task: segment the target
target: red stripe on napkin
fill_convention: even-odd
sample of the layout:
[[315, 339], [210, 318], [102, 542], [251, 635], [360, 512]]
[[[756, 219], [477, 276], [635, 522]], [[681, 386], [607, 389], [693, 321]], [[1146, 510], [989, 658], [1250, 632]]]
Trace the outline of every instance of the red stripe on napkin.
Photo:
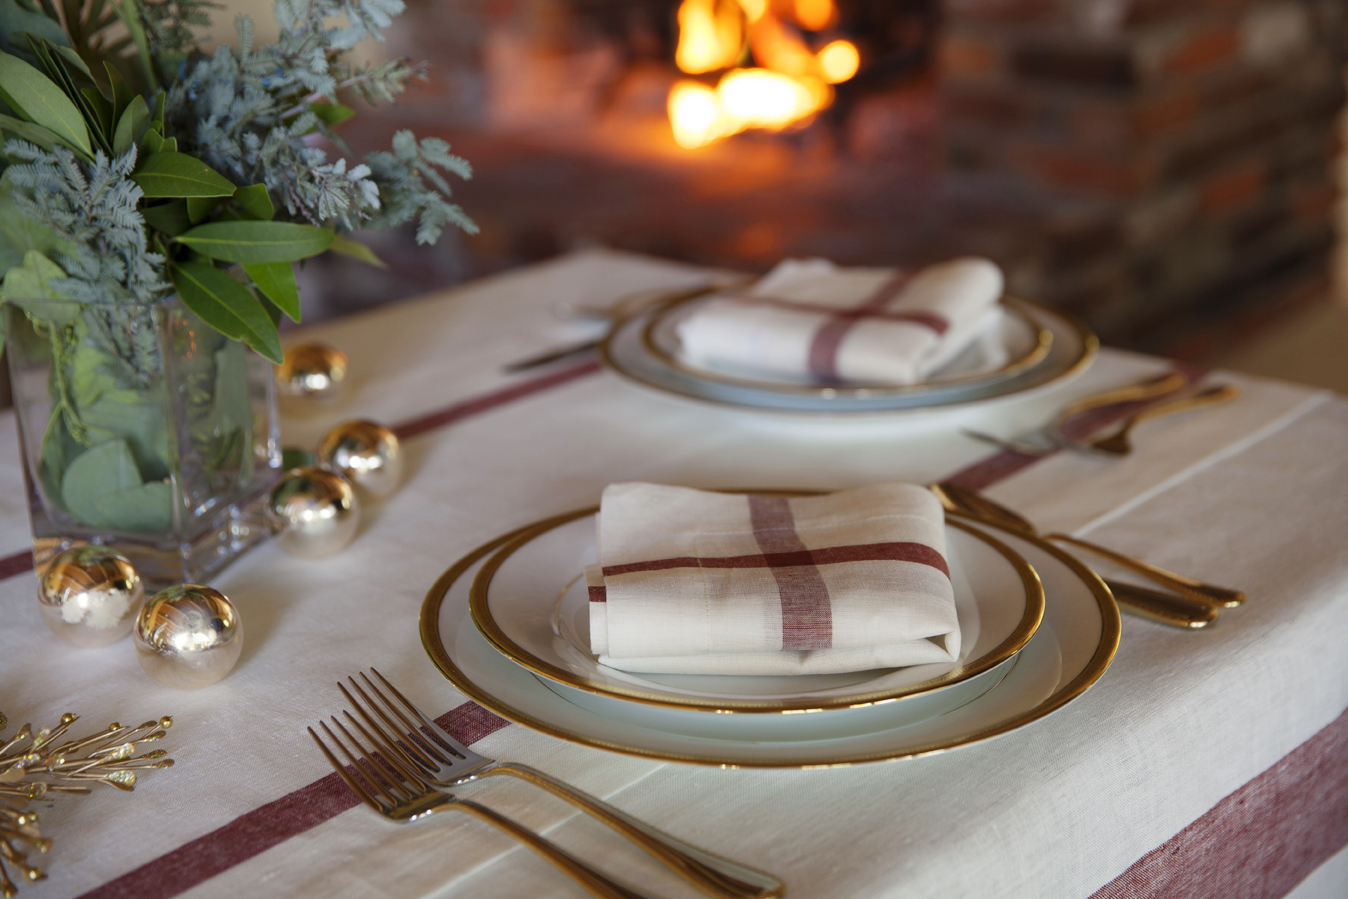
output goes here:
[[776, 581], [781, 605], [782, 625], [782, 649], [798, 651], [830, 648], [832, 635], [831, 598], [819, 570], [795, 529], [794, 518], [789, 501], [783, 497], [748, 495], [747, 499], [754, 536], [765, 557], [772, 555], [801, 556], [810, 561], [789, 565], [772, 565], [771, 570]]
[[837, 564], [864, 561], [902, 561], [930, 565], [949, 577], [949, 570], [945, 559], [932, 547], [917, 542], [889, 542], [882, 543], [849, 545], [819, 549], [803, 549], [789, 551], [722, 557], [678, 557], [608, 566], [602, 569], [603, 576], [616, 576], [631, 573], [686, 568], [778, 568], [794, 566]]
[[[227, 824], [82, 895], [79, 899], [169, 899], [283, 842], [329, 820], [361, 802], [335, 772], [237, 818]], [[472, 744], [510, 723], [469, 701], [436, 718], [436, 722], [464, 744]]]
[[[839, 349], [848, 332], [862, 319], [883, 310], [908, 284], [916, 273], [901, 271], [883, 285], [867, 300], [853, 309], [829, 310], [830, 317], [814, 334], [808, 353], [808, 369], [812, 376], [825, 381], [837, 380], [836, 360]], [[940, 336], [949, 326], [945, 319], [932, 313], [904, 314], [904, 320], [931, 328]]]
[[1277, 899], [1288, 894], [1318, 867], [1348, 845], [1348, 716], [1348, 711], [1273, 766], [1224, 799], [1178, 834], [1133, 864], [1127, 871], [1093, 895], [1092, 899], [1161, 899], [1166, 896], [1193, 899]]

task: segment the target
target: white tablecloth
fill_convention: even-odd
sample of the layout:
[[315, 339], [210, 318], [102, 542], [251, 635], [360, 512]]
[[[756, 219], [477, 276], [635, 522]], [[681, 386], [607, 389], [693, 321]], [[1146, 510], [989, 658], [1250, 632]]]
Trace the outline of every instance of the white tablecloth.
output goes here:
[[[939, 479], [988, 455], [988, 447], [958, 435], [959, 417], [920, 423], [781, 423], [642, 394], [609, 374], [559, 365], [576, 376], [506, 402], [475, 401], [548, 373], [503, 374], [501, 365], [594, 332], [550, 314], [556, 302], [603, 303], [638, 289], [696, 283], [705, 273], [686, 266], [596, 250], [518, 271], [415, 302], [306, 330], [349, 353], [354, 382], [344, 405], [285, 423], [287, 444], [311, 444], [336, 420], [358, 416], [399, 424], [445, 409], [450, 423], [407, 440], [408, 481], [394, 497], [369, 507], [360, 538], [336, 559], [300, 561], [264, 544], [213, 580], [241, 609], [248, 641], [236, 671], [216, 686], [187, 694], [158, 686], [140, 671], [130, 643], [79, 651], [53, 638], [38, 616], [31, 573], [0, 580], [0, 705], [12, 723], [47, 724], [68, 709], [85, 715], [80, 727], [175, 716], [166, 744], [178, 765], [144, 777], [131, 797], [108, 789], [43, 808], [50, 880], [21, 891], [35, 899], [75, 896], [428, 896], [577, 897], [585, 894], [544, 862], [483, 825], [453, 816], [400, 828], [349, 802], [303, 729], [343, 706], [336, 680], [372, 663], [435, 715], [465, 702], [436, 671], [421, 648], [416, 619], [427, 588], [462, 554], [499, 533], [551, 514], [594, 503], [607, 482], [639, 479], [696, 486], [849, 487], [878, 481]], [[1055, 715], [1000, 740], [928, 758], [819, 771], [722, 770], [632, 758], [563, 742], [512, 724], [493, 730], [475, 745], [485, 753], [534, 764], [685, 838], [782, 876], [794, 897], [1286, 895], [1344, 896], [1348, 873], [1348, 607], [1348, 401], [1292, 385], [1223, 373], [1246, 390], [1240, 402], [1147, 425], [1135, 454], [1119, 462], [1058, 453], [998, 482], [988, 492], [1048, 528], [1071, 531], [1166, 566], [1248, 591], [1250, 599], [1207, 632], [1187, 633], [1126, 616], [1116, 662], [1091, 692]], [[579, 854], [663, 897], [694, 893], [604, 828], [529, 787], [498, 779], [471, 788], [472, 796], [549, 833]], [[1071, 398], [1166, 368], [1164, 360], [1106, 350], [1088, 375], [1050, 394], [979, 417], [980, 428], [1009, 434], [1040, 422]], [[25, 548], [28, 528], [12, 414], [0, 421], [0, 556]]]

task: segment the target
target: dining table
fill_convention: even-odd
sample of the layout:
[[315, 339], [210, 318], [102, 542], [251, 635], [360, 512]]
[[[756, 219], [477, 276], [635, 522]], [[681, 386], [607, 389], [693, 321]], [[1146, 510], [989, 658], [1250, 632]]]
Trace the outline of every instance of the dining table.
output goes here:
[[[1348, 885], [1348, 399], [1323, 390], [1104, 347], [1084, 369], [1018, 399], [922, 414], [823, 415], [749, 410], [642, 389], [585, 352], [519, 371], [511, 363], [602, 336], [606, 323], [558, 310], [605, 306], [640, 292], [688, 289], [734, 273], [607, 249], [589, 248], [414, 299], [295, 329], [288, 341], [323, 341], [349, 356], [349, 378], [338, 400], [288, 403], [281, 424], [284, 445], [312, 449], [334, 424], [357, 417], [387, 424], [400, 438], [406, 471], [396, 493], [364, 502], [359, 536], [338, 555], [306, 560], [263, 541], [210, 580], [240, 611], [246, 642], [236, 669], [217, 684], [189, 692], [162, 687], [142, 671], [130, 641], [81, 650], [54, 638], [39, 617], [25, 489], [12, 410], [0, 415], [0, 706], [13, 728], [80, 714], [75, 731], [173, 716], [163, 742], [175, 766], [143, 774], [132, 794], [108, 788], [36, 802], [51, 850], [41, 858], [48, 878], [19, 888], [33, 899], [231, 899], [235, 897], [584, 897], [585, 891], [516, 841], [464, 814], [395, 825], [366, 808], [335, 774], [306, 731], [348, 707], [337, 682], [372, 666], [477, 753], [544, 770], [683, 840], [781, 878], [790, 897], [1344, 897]], [[1187, 631], [1124, 613], [1112, 662], [1090, 689], [1052, 713], [986, 741], [884, 761], [768, 767], [698, 763], [607, 749], [537, 730], [472, 700], [447, 679], [423, 645], [422, 606], [444, 573], [477, 547], [534, 521], [595, 505], [607, 484], [634, 481], [718, 489], [834, 490], [890, 482], [932, 483], [945, 479], [979, 491], [1036, 523], [1247, 594], [1208, 628]], [[970, 438], [965, 427], [1008, 437], [1035, 429], [1074, 399], [1177, 368], [1205, 384], [1236, 384], [1239, 400], [1138, 426], [1133, 453], [1116, 459], [1063, 450], [1032, 457]], [[462, 787], [460, 794], [510, 816], [620, 880], [667, 899], [701, 894], [609, 828], [529, 784], [498, 777]], [[469, 576], [440, 589], [466, 596]]]

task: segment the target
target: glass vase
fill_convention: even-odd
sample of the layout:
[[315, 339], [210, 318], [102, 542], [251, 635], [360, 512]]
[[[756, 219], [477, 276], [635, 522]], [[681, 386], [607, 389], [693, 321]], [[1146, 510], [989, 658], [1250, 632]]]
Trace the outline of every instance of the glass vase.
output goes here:
[[203, 323], [175, 298], [152, 307], [48, 300], [11, 300], [5, 303], [5, 339], [27, 489], [37, 570], [58, 552], [81, 543], [111, 544], [130, 558], [149, 587], [203, 581], [267, 534], [261, 511], [267, 493], [280, 474], [281, 458], [272, 365], [242, 344], [224, 337]]

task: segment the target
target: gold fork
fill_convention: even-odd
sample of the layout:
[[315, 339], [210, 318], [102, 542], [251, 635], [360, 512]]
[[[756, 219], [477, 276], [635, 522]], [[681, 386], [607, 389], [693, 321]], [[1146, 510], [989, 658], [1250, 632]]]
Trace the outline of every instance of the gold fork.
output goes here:
[[487, 822], [521, 841], [550, 861], [593, 895], [602, 899], [652, 899], [649, 895], [619, 883], [591, 867], [552, 842], [485, 806], [438, 791], [419, 777], [411, 763], [393, 743], [376, 739], [347, 712], [346, 716], [372, 748], [367, 748], [335, 717], [330, 718], [346, 740], [346, 744], [322, 721], [319, 726], [350, 763], [350, 770], [338, 760], [311, 726], [308, 731], [342, 780], [364, 802], [388, 820], [401, 824], [411, 823], [444, 811], [461, 811]]

